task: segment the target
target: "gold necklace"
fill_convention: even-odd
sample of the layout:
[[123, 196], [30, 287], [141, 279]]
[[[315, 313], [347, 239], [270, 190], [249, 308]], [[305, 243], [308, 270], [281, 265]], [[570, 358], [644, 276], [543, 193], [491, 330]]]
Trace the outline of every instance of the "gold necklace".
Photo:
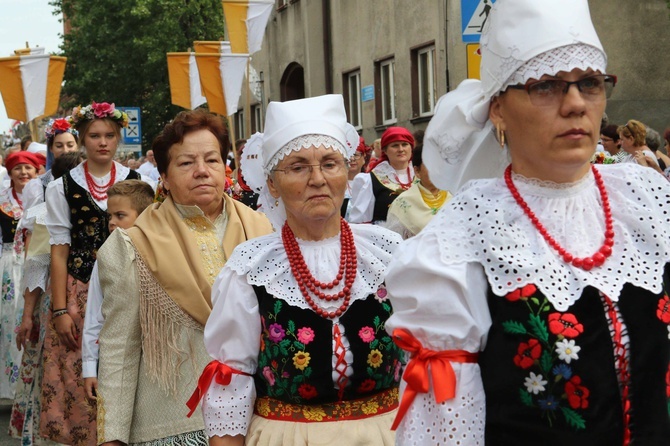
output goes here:
[[442, 207], [446, 200], [447, 196], [447, 192], [442, 190], [437, 193], [437, 195], [433, 195], [431, 192], [424, 188], [420, 188], [421, 195], [423, 200], [426, 204], [431, 209], [433, 214], [436, 214], [438, 210]]

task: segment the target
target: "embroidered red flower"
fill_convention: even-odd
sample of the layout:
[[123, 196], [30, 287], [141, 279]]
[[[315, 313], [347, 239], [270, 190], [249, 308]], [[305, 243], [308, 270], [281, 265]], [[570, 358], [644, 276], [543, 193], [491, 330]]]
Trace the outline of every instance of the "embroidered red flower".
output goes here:
[[515, 302], [521, 299], [525, 300], [529, 297], [533, 296], [537, 290], [536, 285], [530, 284], [523, 287], [517, 289], [509, 293], [505, 296], [507, 300], [512, 301], [510, 302]]
[[670, 298], [666, 295], [661, 299], [659, 300], [658, 305], [657, 312], [657, 316], [662, 322], [666, 324], [670, 324]]
[[581, 378], [578, 376], [573, 376], [565, 385], [565, 390], [569, 405], [574, 409], [586, 409], [588, 406], [588, 398], [590, 393], [588, 389], [581, 385]]
[[358, 388], [358, 393], [363, 393], [368, 392], [374, 389], [376, 385], [375, 381], [371, 379], [367, 379], [362, 382]]
[[303, 384], [299, 386], [298, 391], [300, 395], [303, 399], [308, 400], [314, 398], [319, 395], [318, 394], [317, 389], [313, 386], [309, 384]]
[[514, 358], [515, 365], [523, 369], [529, 368], [533, 365], [536, 360], [538, 360], [541, 354], [541, 346], [540, 342], [536, 339], [530, 339], [527, 344], [523, 342], [519, 345], [517, 354]]
[[572, 313], [553, 313], [548, 316], [549, 329], [553, 335], [561, 335], [567, 338], [574, 338], [583, 333], [583, 326]]

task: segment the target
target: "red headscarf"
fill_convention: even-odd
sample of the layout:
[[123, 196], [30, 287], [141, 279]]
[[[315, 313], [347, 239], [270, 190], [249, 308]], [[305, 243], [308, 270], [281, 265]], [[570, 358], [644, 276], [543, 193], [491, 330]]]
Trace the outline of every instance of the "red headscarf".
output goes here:
[[415, 143], [413, 135], [406, 129], [402, 127], [389, 127], [383, 134], [381, 140], [382, 153], [381, 157], [370, 162], [367, 169], [368, 172], [372, 171], [378, 164], [389, 160], [383, 149], [393, 142], [401, 141], [402, 142], [408, 142], [414, 149]]
[[38, 171], [41, 165], [46, 165], [46, 160], [44, 156], [40, 156], [37, 154], [25, 151], [17, 151], [19, 152], [14, 152], [7, 156], [5, 162], [5, 166], [8, 172], [12, 170], [15, 167], [20, 164], [28, 164], [34, 166]]

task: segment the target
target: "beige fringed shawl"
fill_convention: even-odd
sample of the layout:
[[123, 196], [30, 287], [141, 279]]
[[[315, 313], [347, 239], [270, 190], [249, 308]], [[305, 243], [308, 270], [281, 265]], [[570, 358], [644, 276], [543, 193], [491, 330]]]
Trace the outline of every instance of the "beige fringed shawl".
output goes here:
[[[140, 312], [143, 358], [150, 374], [166, 390], [174, 392], [179, 368], [190, 355], [183, 346], [190, 344], [190, 338], [186, 343], [182, 336], [190, 331], [182, 328], [202, 330], [211, 311], [211, 283], [206, 272], [202, 253], [192, 231], [183, 220], [172, 199], [168, 197], [163, 203], [157, 203], [145, 211], [137, 220], [134, 227], [127, 231], [135, 248], [137, 256], [137, 267], [140, 289]], [[272, 229], [266, 217], [224, 195], [227, 223], [226, 230], [221, 245], [224, 255], [219, 257], [221, 265], [207, 265], [208, 269], [216, 266], [217, 273], [237, 245], [249, 239], [270, 233]], [[212, 229], [207, 236], [217, 237]]]

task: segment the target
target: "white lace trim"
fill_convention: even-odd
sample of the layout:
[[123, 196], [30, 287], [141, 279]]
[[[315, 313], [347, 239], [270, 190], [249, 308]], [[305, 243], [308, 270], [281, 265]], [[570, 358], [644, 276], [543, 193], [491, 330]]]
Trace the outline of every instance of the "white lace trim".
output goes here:
[[602, 50], [590, 45], [582, 44], [572, 44], [552, 49], [532, 58], [515, 71], [503, 85], [500, 91], [503, 91], [511, 85], [517, 85], [524, 84], [531, 79], [539, 80], [544, 75], [554, 76], [561, 71], [568, 72], [577, 69], [586, 70], [590, 68], [605, 74], [606, 64], [607, 64], [605, 55]]
[[50, 233], [50, 245], [70, 245], [71, 243], [71, 237], [70, 233], [66, 233], [68, 234], [61, 234], [51, 235]]
[[[615, 238], [612, 255], [604, 265], [588, 272], [565, 263], [544, 240], [514, 200], [502, 179], [479, 180], [468, 183], [453, 200], [446, 204], [423, 231], [435, 233], [438, 239], [441, 261], [448, 265], [465, 262], [476, 262], [482, 264], [493, 292], [500, 296], [532, 282], [541, 290], [559, 311], [564, 311], [580, 297], [585, 287], [593, 286], [616, 301], [624, 284], [629, 283], [655, 293], [661, 292], [664, 265], [670, 261], [670, 214], [666, 211], [670, 205], [670, 184], [650, 169], [628, 164], [599, 165], [612, 209]], [[525, 200], [552, 237], [571, 254], [581, 257], [593, 255], [604, 241], [604, 220], [600, 198], [593, 176], [590, 172], [584, 179], [566, 186], [513, 176], [515, 184]]]
[[[280, 233], [273, 233], [246, 242], [237, 247], [226, 265], [238, 274], [247, 276], [246, 281], [252, 285], [264, 286], [269, 294], [301, 309], [311, 309], [298, 289], [298, 285], [291, 271]], [[351, 224], [357, 251], [357, 275], [351, 290], [351, 302], [367, 298], [371, 294], [376, 292], [383, 283], [386, 273], [388, 264], [402, 239], [395, 233], [376, 226]], [[319, 242], [298, 240], [306, 264], [310, 267], [310, 271], [319, 281], [332, 281], [339, 269], [340, 249], [339, 235]], [[341, 302], [337, 302], [327, 304], [323, 303], [322, 308], [332, 311], [338, 308]], [[336, 288], [332, 292], [339, 291], [343, 284]]]
[[401, 186], [399, 182], [401, 178], [405, 180], [405, 183], [413, 181], [415, 177], [414, 170], [412, 163], [410, 161], [409, 166], [410, 178], [407, 177], [407, 170], [399, 171], [395, 170], [388, 161], [383, 161], [375, 167], [372, 171], [377, 177], [381, 182], [384, 178], [386, 179], [395, 185], [399, 187]]
[[318, 147], [331, 148], [341, 152], [346, 159], [350, 159], [344, 146], [344, 145], [335, 138], [331, 136], [319, 134], [306, 134], [293, 139], [285, 145], [277, 152], [273, 156], [266, 164], [264, 167], [264, 172], [266, 176], [269, 176], [272, 170], [278, 165], [280, 161], [294, 151], [297, 151], [308, 148], [312, 146]]
[[28, 288], [31, 292], [38, 288], [42, 290], [46, 290], [50, 272], [50, 266], [51, 258], [50, 254], [46, 253], [30, 257], [25, 260], [24, 267], [24, 280], [25, 284], [24, 288]]

